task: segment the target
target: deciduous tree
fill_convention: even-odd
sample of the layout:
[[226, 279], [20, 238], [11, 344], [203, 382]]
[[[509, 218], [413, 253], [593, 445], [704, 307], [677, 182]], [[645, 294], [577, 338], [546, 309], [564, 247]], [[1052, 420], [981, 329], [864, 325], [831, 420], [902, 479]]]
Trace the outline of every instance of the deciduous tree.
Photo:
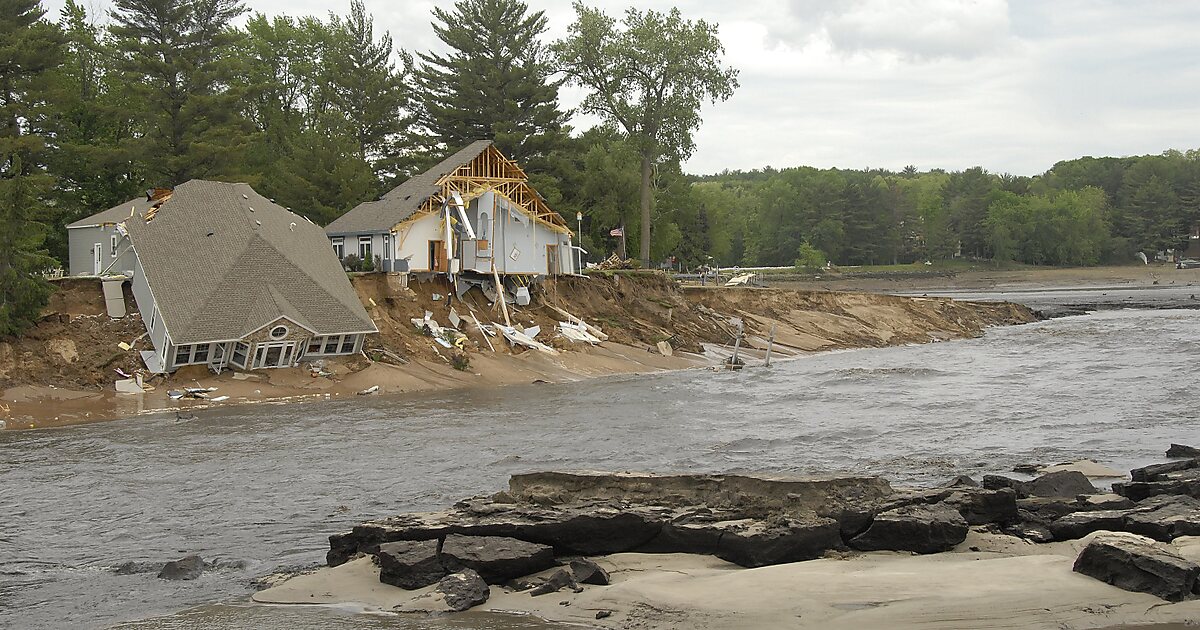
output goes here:
[[576, 21], [570, 26], [568, 36], [552, 47], [569, 82], [589, 90], [580, 108], [585, 112], [595, 114], [623, 130], [637, 149], [640, 159], [641, 259], [649, 266], [651, 247], [652, 164], [662, 159], [685, 160], [695, 148], [693, 134], [701, 124], [700, 109], [703, 103], [727, 100], [738, 86], [736, 70], [723, 65], [724, 48], [717, 36], [716, 25], [702, 20], [685, 20], [677, 8], [665, 13], [628, 9], [621, 24], [601, 11], [575, 2]]

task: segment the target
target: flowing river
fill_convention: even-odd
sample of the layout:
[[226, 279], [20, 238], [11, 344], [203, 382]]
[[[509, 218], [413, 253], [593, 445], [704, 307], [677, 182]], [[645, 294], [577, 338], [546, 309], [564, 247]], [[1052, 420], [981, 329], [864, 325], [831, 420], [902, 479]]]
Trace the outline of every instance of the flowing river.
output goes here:
[[[990, 330], [982, 338], [916, 346], [824, 353], [734, 373], [692, 371], [426, 395], [289, 405], [264, 405], [203, 412], [194, 421], [159, 415], [56, 430], [0, 433], [0, 628], [548, 628], [536, 620], [473, 616], [430, 622], [328, 609], [253, 606], [246, 603], [256, 576], [322, 562], [328, 536], [369, 518], [415, 509], [440, 509], [463, 497], [500, 490], [513, 472], [547, 469], [619, 469], [661, 471], [764, 471], [799, 474], [848, 472], [881, 474], [896, 484], [936, 484], [959, 474], [1007, 473], [1014, 465], [1091, 458], [1122, 470], [1160, 460], [1169, 442], [1200, 444], [1200, 310], [1117, 310]], [[151, 571], [118, 576], [113, 569], [126, 562], [159, 563], [195, 553], [222, 566], [193, 582], [162, 582]]]

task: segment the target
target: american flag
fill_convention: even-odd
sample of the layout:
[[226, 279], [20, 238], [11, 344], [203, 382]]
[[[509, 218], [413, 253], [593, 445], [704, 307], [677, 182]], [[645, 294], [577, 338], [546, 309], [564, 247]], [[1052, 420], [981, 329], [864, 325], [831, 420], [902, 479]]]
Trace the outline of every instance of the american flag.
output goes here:
[[613, 228], [610, 232], [610, 236], [615, 237], [619, 237], [623, 236], [623, 229], [619, 227], [617, 228]]

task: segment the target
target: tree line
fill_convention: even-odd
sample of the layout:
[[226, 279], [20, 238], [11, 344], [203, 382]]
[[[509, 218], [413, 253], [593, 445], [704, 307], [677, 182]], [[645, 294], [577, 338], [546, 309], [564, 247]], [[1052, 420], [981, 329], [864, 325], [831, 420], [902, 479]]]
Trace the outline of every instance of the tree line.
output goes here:
[[844, 265], [890, 264], [956, 258], [1015, 261], [1035, 265], [1083, 266], [1134, 262], [1136, 254], [1186, 249], [1192, 229], [1200, 222], [1200, 150], [1169, 150], [1159, 155], [1124, 157], [1087, 157], [1059, 162], [1046, 172], [1033, 177], [991, 173], [980, 167], [951, 172], [938, 169], [920, 172], [912, 165], [898, 172], [884, 169], [842, 170], [805, 167], [732, 172], [696, 178], [693, 193], [711, 232], [706, 242], [710, 254], [724, 264], [783, 266], [822, 260]]

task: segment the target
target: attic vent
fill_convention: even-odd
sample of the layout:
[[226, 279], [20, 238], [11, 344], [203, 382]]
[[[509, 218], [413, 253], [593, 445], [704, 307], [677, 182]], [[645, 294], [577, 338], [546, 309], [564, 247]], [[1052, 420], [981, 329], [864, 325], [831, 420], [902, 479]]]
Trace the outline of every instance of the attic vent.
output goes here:
[[242, 195], [243, 199], [249, 200], [248, 199], [248, 195], [247, 195], [243, 193]]
[[289, 228], [290, 230], [294, 231], [296, 224], [295, 222], [291, 222]]
[[254, 212], [255, 211], [253, 207], [248, 206], [248, 208], [250, 212]]
[[213, 236], [215, 232], [211, 231], [209, 231], [206, 235], [207, 237], [211, 237]]
[[257, 226], [261, 226], [261, 221], [255, 220], [256, 227]]

